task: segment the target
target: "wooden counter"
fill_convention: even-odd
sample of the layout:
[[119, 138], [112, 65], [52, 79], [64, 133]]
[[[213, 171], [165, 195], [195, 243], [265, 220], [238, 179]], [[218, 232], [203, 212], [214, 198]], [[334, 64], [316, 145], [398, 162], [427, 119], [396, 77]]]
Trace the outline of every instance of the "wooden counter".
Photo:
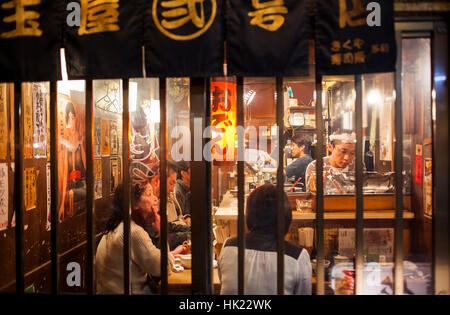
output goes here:
[[[192, 276], [192, 269], [185, 269], [183, 272], [177, 273], [172, 272], [168, 277], [168, 288], [169, 294], [177, 294], [188, 295], [192, 294], [191, 290]], [[218, 272], [218, 268], [213, 268], [213, 276], [214, 294], [220, 294], [220, 284]]]

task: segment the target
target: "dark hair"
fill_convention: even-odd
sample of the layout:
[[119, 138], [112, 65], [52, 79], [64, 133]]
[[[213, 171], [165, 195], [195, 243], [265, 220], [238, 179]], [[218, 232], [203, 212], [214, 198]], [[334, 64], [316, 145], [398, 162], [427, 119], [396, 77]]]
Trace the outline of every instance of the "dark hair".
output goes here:
[[[123, 218], [123, 183], [119, 183], [119, 185], [115, 188], [113, 200], [111, 205], [109, 209], [109, 215], [105, 223], [104, 234], [105, 234], [116, 229], [118, 225], [122, 222]], [[138, 202], [146, 188], [145, 189], [146, 185], [138, 184], [132, 185], [131, 193], [130, 198], [131, 196], [131, 204], [133, 210], [135, 204]]]
[[182, 160], [178, 162], [177, 161], [178, 170], [177, 174], [178, 174], [177, 178], [180, 179], [182, 179], [181, 171], [188, 172], [189, 170], [189, 163], [183, 160]]
[[304, 146], [304, 151], [306, 154], [310, 154], [311, 144], [311, 140], [304, 136], [299, 134], [298, 134], [294, 136], [292, 140], [298, 147]]
[[69, 116], [69, 113], [72, 113], [75, 117], [76, 115], [75, 109], [73, 103], [67, 103], [65, 110], [65, 123], [67, 124]]
[[[275, 234], [277, 229], [277, 213], [278, 209], [277, 192], [276, 186], [270, 184], [266, 184], [256, 188], [253, 192], [251, 192], [247, 200], [247, 216], [246, 220], [248, 229], [252, 232], [257, 232], [267, 234]], [[290, 205], [286, 193], [284, 193], [284, 216], [285, 222], [284, 235], [288, 232], [292, 219], [292, 214]]]
[[173, 160], [168, 160], [167, 163], [168, 170], [172, 170], [174, 172], [178, 174], [179, 168], [179, 167], [176, 162], [172, 161]]

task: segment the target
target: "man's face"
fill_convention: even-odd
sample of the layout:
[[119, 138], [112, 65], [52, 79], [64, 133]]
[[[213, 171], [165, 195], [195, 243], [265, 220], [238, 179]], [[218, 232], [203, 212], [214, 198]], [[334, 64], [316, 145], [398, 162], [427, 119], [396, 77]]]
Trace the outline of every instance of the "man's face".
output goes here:
[[302, 153], [304, 149], [304, 146], [299, 146], [295, 143], [292, 143], [291, 147], [292, 151], [292, 155], [295, 157], [299, 157]]
[[177, 179], [177, 174], [173, 170], [169, 169], [169, 171], [167, 179], [167, 192], [170, 193], [174, 191], [175, 186]]
[[354, 160], [355, 156], [355, 144], [353, 143], [341, 143], [336, 145], [335, 144], [334, 149], [331, 144], [329, 144], [329, 148], [332, 153], [330, 157], [330, 162], [333, 167], [344, 168], [346, 167]]

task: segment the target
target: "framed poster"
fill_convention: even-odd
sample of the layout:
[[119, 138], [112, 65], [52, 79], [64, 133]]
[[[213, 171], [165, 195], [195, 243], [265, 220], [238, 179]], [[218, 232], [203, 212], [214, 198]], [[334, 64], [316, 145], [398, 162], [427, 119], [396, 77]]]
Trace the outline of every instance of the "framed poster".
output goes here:
[[[388, 262], [393, 260], [394, 246], [394, 228], [364, 228], [364, 253], [368, 255], [384, 255]], [[355, 229], [351, 228], [339, 228], [338, 240], [339, 254], [349, 257], [355, 252]]]
[[111, 169], [110, 167], [111, 173], [110, 181], [111, 185], [111, 193], [113, 193], [120, 182], [121, 180], [121, 163], [120, 159], [111, 159], [110, 164], [111, 162]]
[[79, 104], [69, 97], [59, 94], [58, 97], [58, 134], [59, 138], [58, 155], [58, 185], [59, 189], [58, 208], [58, 219], [62, 221], [85, 212], [86, 208], [86, 164], [85, 141], [85, 108], [84, 104]]
[[101, 129], [102, 141], [101, 139], [102, 147], [102, 153], [101, 155], [106, 157], [110, 155], [110, 131], [109, 133], [110, 124], [109, 120], [102, 120], [101, 123]]
[[100, 159], [94, 159], [94, 199], [98, 199], [102, 198], [102, 160]]

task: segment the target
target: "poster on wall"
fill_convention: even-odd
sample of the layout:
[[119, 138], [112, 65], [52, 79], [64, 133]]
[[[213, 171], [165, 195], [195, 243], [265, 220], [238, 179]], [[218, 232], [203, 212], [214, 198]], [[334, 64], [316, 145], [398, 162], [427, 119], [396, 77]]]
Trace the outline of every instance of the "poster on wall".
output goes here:
[[59, 188], [58, 219], [62, 221], [85, 212], [86, 206], [86, 166], [85, 143], [85, 106], [77, 103], [67, 96], [60, 94], [58, 97], [58, 132], [59, 136], [58, 159], [58, 186]]
[[109, 136], [110, 142], [110, 155], [118, 155], [119, 139], [118, 133], [118, 129], [117, 122], [115, 121], [110, 121], [110, 138]]
[[110, 124], [109, 120], [102, 120], [101, 123], [101, 129], [102, 141], [101, 139], [102, 147], [102, 156], [104, 156], [106, 157], [110, 155], [110, 131], [109, 133]]
[[[160, 161], [157, 153], [159, 149], [159, 144], [157, 138], [155, 124], [151, 118], [152, 116], [151, 103], [143, 102], [145, 103], [138, 104], [135, 112], [130, 113], [130, 119], [131, 139], [130, 144], [131, 166], [131, 172], [130, 176], [134, 184], [135, 183], [141, 183], [147, 181], [156, 174], [158, 174]], [[173, 79], [168, 79], [169, 82]]]
[[101, 151], [102, 145], [101, 140], [102, 142], [101, 123], [101, 118], [98, 117], [94, 119], [94, 156], [96, 157], [100, 157], [101, 155]]
[[50, 231], [51, 229], [51, 168], [50, 163], [47, 163], [46, 166], [46, 173], [47, 193], [47, 212], [46, 219], [47, 217], [46, 224], [46, 231]]
[[33, 144], [34, 140], [33, 133], [33, 108], [32, 85], [29, 83], [25, 83], [22, 90], [23, 98], [23, 127], [24, 125], [23, 132], [23, 154], [25, 159], [29, 159], [33, 158]]
[[7, 85], [5, 84], [0, 84], [0, 159], [3, 160], [7, 158], [8, 132], [7, 113], [8, 109], [7, 104], [8, 104], [7, 99]]
[[0, 231], [6, 229], [8, 225], [8, 202], [9, 198], [8, 183], [8, 167], [6, 163], [1, 163], [0, 166]]
[[[392, 261], [394, 249], [394, 229], [390, 228], [364, 228], [364, 254], [375, 256], [385, 256], [387, 261]], [[339, 228], [338, 242], [339, 254], [350, 258], [355, 251], [355, 229], [349, 228]]]
[[24, 182], [25, 186], [25, 193], [24, 191], [25, 197], [25, 210], [28, 211], [36, 208], [36, 182], [37, 178], [36, 169], [34, 168], [25, 168], [24, 172], [25, 180]]
[[105, 111], [119, 114], [122, 113], [122, 97], [121, 80], [101, 80], [95, 84], [94, 88], [99, 97], [94, 101], [95, 107]]
[[427, 158], [423, 160], [425, 161], [424, 183], [424, 215], [429, 218], [432, 218], [433, 207], [432, 202], [433, 193], [432, 188], [432, 159], [428, 158]]
[[33, 83], [32, 87], [33, 117], [33, 131], [34, 137], [33, 150], [33, 154], [34, 158], [45, 158], [47, 149], [47, 91], [44, 83]]
[[102, 198], [102, 160], [100, 159], [94, 159], [94, 199], [98, 199]]
[[121, 163], [120, 159], [111, 159], [110, 164], [111, 162], [111, 175], [110, 179], [111, 185], [111, 193], [113, 193], [120, 182], [121, 180]]

